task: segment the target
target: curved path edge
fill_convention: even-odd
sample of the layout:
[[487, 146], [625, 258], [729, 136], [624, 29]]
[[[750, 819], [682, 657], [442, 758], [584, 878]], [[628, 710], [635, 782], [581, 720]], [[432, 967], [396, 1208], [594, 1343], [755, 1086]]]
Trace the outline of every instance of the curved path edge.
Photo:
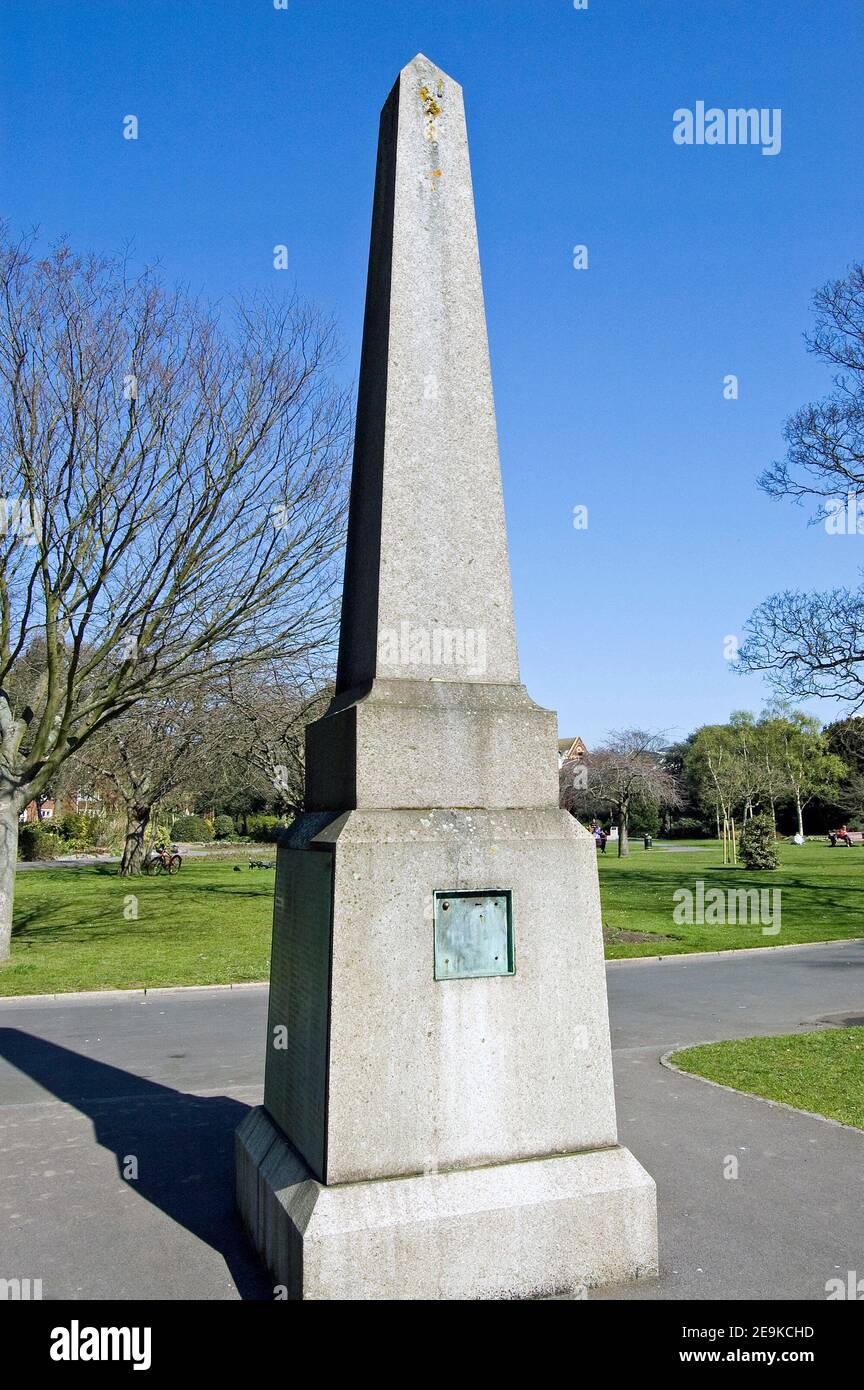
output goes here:
[[[759, 1093], [728, 1085], [675, 1065], [671, 1059], [678, 1053], [700, 1047], [721, 1045], [725, 1042], [743, 1041], [739, 1038], [687, 1044], [685, 1048], [677, 1045], [660, 1056], [659, 1061], [662, 1066], [682, 1076], [696, 1080], [721, 1090], [760, 1101], [766, 1105], [798, 1115], [817, 1120], [843, 1130], [848, 1130], [860, 1135], [864, 1134], [864, 1130], [858, 1126], [845, 1124], [830, 1117], [764, 1096]], [[802, 1036], [799, 1034], [765, 1035], [768, 1036]]]

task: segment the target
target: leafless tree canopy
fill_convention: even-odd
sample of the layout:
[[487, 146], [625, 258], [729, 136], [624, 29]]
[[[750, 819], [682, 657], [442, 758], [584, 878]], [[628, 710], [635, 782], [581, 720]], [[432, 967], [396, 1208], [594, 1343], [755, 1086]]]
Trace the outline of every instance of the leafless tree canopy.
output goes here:
[[143, 700], [130, 711], [109, 722], [86, 741], [72, 762], [87, 779], [88, 785], [106, 794], [125, 810], [127, 823], [120, 873], [125, 876], [139, 873], [144, 856], [145, 838], [154, 811], [171, 793], [203, 781], [215, 750], [213, 710], [206, 688], [200, 684], [170, 695]]
[[[0, 243], [0, 792], [0, 862], [13, 862], [18, 811], [49, 782], [63, 760], [91, 734], [154, 692], [164, 696], [188, 683], [220, 679], [227, 671], [275, 657], [287, 665], [330, 640], [334, 627], [335, 561], [342, 539], [349, 418], [347, 399], [331, 382], [336, 346], [333, 326], [295, 298], [257, 300], [221, 313], [162, 288], [154, 274], [131, 275], [124, 262], [77, 258], [66, 246], [43, 258], [9, 240]], [[8, 919], [9, 889], [0, 916]]]
[[812, 593], [788, 590], [771, 596], [756, 609], [750, 618], [738, 668], [744, 671], [764, 671], [777, 690], [791, 698], [828, 697], [846, 701], [853, 712], [864, 707], [864, 585], [854, 589], [842, 588]]
[[663, 736], [640, 729], [627, 729], [611, 732], [602, 746], [585, 757], [587, 776], [583, 787], [574, 775], [576, 765], [570, 763], [563, 765], [561, 777], [562, 786], [561, 805], [577, 814], [601, 811], [611, 816], [618, 828], [618, 852], [620, 857], [628, 853], [628, 826], [631, 807], [637, 798], [649, 803], [676, 806], [681, 803], [676, 779], [663, 763]]
[[805, 337], [808, 350], [832, 369], [833, 390], [821, 401], [804, 406], [787, 421], [784, 434], [788, 447], [785, 459], [775, 463], [760, 477], [760, 485], [772, 496], [796, 498], [826, 498], [864, 486], [864, 265], [854, 264], [846, 278], [831, 281], [814, 295], [815, 325], [813, 333]]
[[240, 764], [259, 773], [270, 790], [275, 804], [282, 813], [295, 813], [302, 809], [305, 786], [305, 731], [308, 723], [324, 714], [334, 692], [323, 671], [290, 672], [273, 663], [257, 672], [240, 671], [230, 674], [225, 685], [225, 703], [222, 710], [225, 749]]
[[[18, 667], [31, 667], [18, 703], [0, 697], [5, 756], [26, 745], [32, 782], [49, 754], [81, 740], [91, 729], [147, 692], [210, 675], [270, 652], [289, 657], [324, 639], [333, 615], [327, 602], [334, 575], [327, 563], [340, 543], [338, 487], [346, 440], [347, 410], [323, 374], [333, 355], [333, 330], [295, 300], [239, 310], [235, 337], [223, 333], [214, 317], [178, 295], [167, 295], [148, 274], [130, 282], [121, 264], [78, 260], [63, 248], [48, 260], [34, 261], [21, 248], [8, 247], [0, 263], [0, 474], [3, 496], [18, 501], [17, 522], [3, 536], [0, 599], [0, 680], [5, 691]], [[32, 533], [24, 534], [21, 518], [33, 519]]]
[[[785, 430], [787, 455], [764, 472], [759, 483], [771, 496], [818, 502], [814, 523], [846, 512], [848, 493], [853, 493], [852, 526], [864, 526], [859, 514], [864, 504], [864, 265], [855, 264], [846, 278], [830, 282], [814, 296], [815, 328], [806, 340], [809, 351], [831, 368], [833, 388], [823, 400], [806, 405], [788, 420]], [[864, 584], [854, 588], [837, 588], [809, 594], [789, 590], [772, 595], [755, 610], [748, 624], [738, 670], [764, 671], [778, 692], [791, 697], [827, 696], [847, 701], [853, 710], [864, 707]]]

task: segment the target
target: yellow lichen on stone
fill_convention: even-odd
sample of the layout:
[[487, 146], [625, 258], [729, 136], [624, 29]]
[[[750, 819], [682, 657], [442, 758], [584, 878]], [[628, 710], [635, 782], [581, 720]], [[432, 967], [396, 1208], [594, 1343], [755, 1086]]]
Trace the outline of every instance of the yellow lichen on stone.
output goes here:
[[[424, 109], [425, 115], [431, 120], [433, 120], [442, 113], [442, 108], [436, 101], [432, 95], [428, 87], [424, 85], [420, 89], [419, 93]], [[439, 83], [438, 96], [443, 95], [442, 88], [443, 84]]]

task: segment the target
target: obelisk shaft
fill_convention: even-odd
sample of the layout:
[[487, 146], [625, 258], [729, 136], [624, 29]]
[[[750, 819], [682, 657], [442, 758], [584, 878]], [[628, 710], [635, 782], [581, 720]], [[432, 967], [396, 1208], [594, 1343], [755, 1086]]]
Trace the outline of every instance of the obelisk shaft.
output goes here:
[[337, 694], [360, 689], [377, 678], [515, 683], [519, 681], [489, 358], [463, 100], [460, 86], [420, 55], [400, 75], [382, 112], [370, 253], [341, 632]]

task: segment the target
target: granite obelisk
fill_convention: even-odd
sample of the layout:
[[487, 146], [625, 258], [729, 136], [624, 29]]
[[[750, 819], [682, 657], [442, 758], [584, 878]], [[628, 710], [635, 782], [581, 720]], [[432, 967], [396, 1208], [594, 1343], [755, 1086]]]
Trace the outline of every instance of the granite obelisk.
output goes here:
[[617, 1139], [594, 842], [558, 805], [555, 717], [530, 701], [519, 676], [472, 187], [461, 87], [421, 55], [401, 71], [381, 116], [336, 693], [329, 712], [307, 730], [306, 812], [279, 845], [264, 1104], [243, 1122], [237, 1136], [237, 1198], [247, 1229], [280, 1286], [293, 1298], [494, 1298], [538, 1296], [654, 1273], [657, 1262], [655, 1183]]

